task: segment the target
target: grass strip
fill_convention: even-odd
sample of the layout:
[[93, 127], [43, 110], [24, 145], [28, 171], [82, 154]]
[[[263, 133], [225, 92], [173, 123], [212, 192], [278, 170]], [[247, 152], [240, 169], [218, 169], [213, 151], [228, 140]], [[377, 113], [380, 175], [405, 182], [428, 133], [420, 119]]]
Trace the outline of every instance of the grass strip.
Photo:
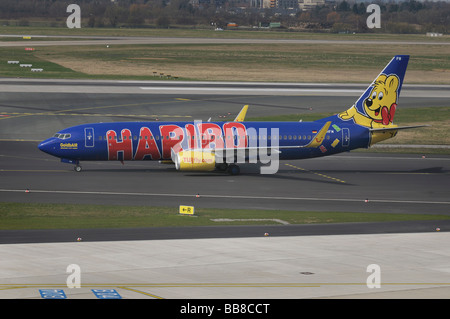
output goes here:
[[[146, 45], [111, 45], [57, 46], [57, 40], [53, 46], [36, 47], [34, 51], [25, 51], [26, 40], [23, 47], [8, 47], [0, 48], [0, 72], [1, 76], [26, 77], [104, 79], [154, 79], [153, 72], [169, 74], [180, 79], [201, 80], [304, 82], [357, 82], [368, 83], [393, 56], [399, 52], [411, 53], [411, 58], [408, 68], [407, 83], [449, 83], [447, 74], [450, 67], [450, 59], [447, 46], [441, 45], [418, 45], [412, 54], [410, 45], [382, 46], [375, 51], [369, 46], [357, 46], [347, 43], [331, 43], [291, 44], [287, 43], [267, 44], [172, 44]], [[5, 62], [18, 59], [21, 63], [32, 63], [36, 67], [43, 68], [45, 72], [33, 73], [20, 71]]]
[[0, 202], [0, 229], [5, 230], [32, 229], [66, 229], [89, 228], [118, 228], [141, 227], [171, 227], [194, 226], [229, 225], [254, 225], [279, 224], [275, 221], [243, 221], [215, 222], [211, 220], [224, 218], [233, 219], [280, 219], [292, 224], [337, 223], [362, 222], [378, 222], [424, 220], [436, 220], [449, 219], [450, 217], [445, 215], [421, 214], [373, 213], [334, 212], [315, 212], [272, 210], [232, 209], [199, 208], [195, 210], [195, 216], [186, 216], [178, 214], [178, 207], [117, 206], [105, 205], [63, 204], [19, 203]]

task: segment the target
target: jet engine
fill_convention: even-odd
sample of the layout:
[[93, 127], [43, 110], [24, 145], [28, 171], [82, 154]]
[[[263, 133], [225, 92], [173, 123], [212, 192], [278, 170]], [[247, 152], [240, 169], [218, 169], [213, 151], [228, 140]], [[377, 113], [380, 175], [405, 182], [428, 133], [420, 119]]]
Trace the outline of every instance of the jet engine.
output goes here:
[[181, 151], [176, 153], [172, 151], [172, 160], [175, 164], [176, 170], [187, 171], [214, 171], [216, 162], [214, 153], [206, 151], [197, 151], [187, 150], [185, 151]]

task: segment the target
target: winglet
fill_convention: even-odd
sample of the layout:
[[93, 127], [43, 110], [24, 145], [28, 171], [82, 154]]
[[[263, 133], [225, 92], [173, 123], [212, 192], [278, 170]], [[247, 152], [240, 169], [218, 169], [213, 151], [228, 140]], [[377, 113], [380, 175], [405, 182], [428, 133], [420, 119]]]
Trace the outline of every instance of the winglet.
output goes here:
[[330, 121], [328, 121], [314, 137], [309, 144], [304, 147], [313, 148], [319, 147], [322, 144], [328, 130], [332, 122]]
[[249, 105], [245, 105], [237, 116], [234, 121], [237, 122], [243, 122], [245, 118], [247, 112], [248, 106]]

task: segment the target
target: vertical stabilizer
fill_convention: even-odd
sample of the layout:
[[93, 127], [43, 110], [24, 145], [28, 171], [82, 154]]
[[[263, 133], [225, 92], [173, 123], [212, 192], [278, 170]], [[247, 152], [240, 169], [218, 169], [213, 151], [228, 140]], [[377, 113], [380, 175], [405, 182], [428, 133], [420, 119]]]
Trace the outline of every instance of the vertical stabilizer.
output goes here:
[[344, 112], [338, 114], [337, 117], [344, 121], [352, 121], [356, 124], [370, 128], [375, 128], [392, 127], [395, 113], [407, 66], [409, 59], [409, 55], [398, 55], [394, 57], [359, 98], [351, 108]]

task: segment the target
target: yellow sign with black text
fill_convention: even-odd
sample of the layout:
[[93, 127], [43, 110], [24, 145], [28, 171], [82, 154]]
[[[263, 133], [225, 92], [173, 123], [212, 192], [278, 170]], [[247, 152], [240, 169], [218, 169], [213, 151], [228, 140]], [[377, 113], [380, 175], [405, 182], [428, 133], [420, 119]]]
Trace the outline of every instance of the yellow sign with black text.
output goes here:
[[194, 215], [194, 206], [184, 206], [180, 205], [179, 208], [179, 212], [180, 214], [189, 215]]

